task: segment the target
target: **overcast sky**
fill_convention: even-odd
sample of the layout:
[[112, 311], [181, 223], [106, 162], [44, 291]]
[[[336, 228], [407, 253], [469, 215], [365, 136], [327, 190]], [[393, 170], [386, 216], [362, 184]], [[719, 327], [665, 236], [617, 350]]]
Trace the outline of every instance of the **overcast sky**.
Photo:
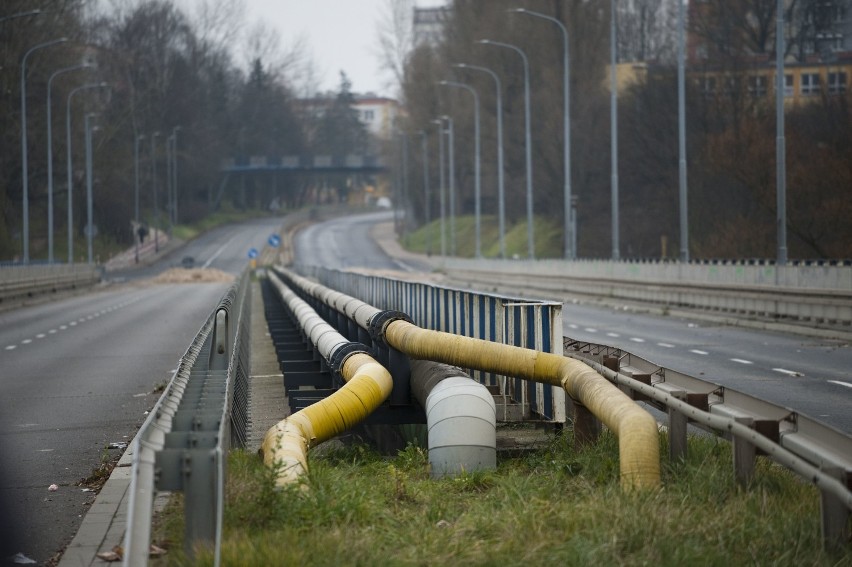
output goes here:
[[[317, 66], [320, 89], [336, 91], [339, 86], [339, 71], [344, 70], [352, 83], [352, 91], [359, 93], [372, 92], [389, 96], [395, 94], [387, 90], [388, 75], [381, 70], [378, 56], [377, 25], [386, 6], [385, 0], [246, 0], [249, 13], [247, 19], [250, 24], [260, 18], [266, 24], [280, 31], [283, 46], [289, 45], [301, 34], [306, 36], [310, 51]], [[417, 0], [417, 6], [432, 6], [445, 4], [445, 0]]]

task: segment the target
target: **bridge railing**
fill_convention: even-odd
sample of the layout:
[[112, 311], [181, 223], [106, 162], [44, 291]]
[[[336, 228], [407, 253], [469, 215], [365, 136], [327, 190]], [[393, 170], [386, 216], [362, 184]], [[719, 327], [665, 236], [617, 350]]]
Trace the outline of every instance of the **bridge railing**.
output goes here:
[[[297, 264], [294, 269], [303, 275], [314, 278], [324, 285], [361, 300], [383, 310], [403, 311], [419, 327], [547, 352], [562, 354], [562, 304], [557, 302], [522, 299], [515, 297], [464, 290], [427, 283], [399, 280], [380, 276]], [[506, 420], [534, 419], [563, 423], [566, 419], [566, 400], [564, 389], [493, 374], [470, 370], [470, 375], [480, 382], [498, 391], [501, 396], [506, 396], [511, 403], [504, 406], [505, 412], [500, 418]]]
[[16, 265], [0, 267], [0, 305], [7, 302], [25, 300], [36, 296], [65, 290], [85, 287], [93, 285], [100, 281], [102, 273], [100, 267], [92, 264], [46, 264], [42, 265]]

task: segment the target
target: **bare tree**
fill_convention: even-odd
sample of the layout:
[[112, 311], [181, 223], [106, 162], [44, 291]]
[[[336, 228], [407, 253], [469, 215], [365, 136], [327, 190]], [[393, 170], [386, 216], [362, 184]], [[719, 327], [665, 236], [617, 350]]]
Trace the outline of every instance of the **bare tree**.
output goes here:
[[406, 63], [410, 53], [414, 46], [413, 29], [414, 0], [385, 0], [383, 13], [378, 23], [378, 46], [377, 55], [381, 64], [382, 68], [390, 72], [396, 85], [401, 85], [403, 81]]

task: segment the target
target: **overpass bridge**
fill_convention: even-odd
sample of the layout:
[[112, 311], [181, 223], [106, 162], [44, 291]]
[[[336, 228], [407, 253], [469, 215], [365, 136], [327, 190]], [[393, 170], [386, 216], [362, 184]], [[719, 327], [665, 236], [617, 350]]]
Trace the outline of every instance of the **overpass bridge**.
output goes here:
[[345, 155], [302, 155], [234, 157], [224, 160], [220, 166], [221, 178], [216, 196], [210, 196], [211, 205], [217, 207], [229, 190], [238, 192], [234, 199], [243, 204], [259, 198], [261, 202], [270, 203], [276, 200], [295, 205], [303, 204], [310, 196], [310, 190], [315, 189], [313, 198], [319, 202], [321, 190], [336, 189], [338, 196], [362, 185], [374, 185], [373, 176], [384, 174], [389, 169], [378, 155]]

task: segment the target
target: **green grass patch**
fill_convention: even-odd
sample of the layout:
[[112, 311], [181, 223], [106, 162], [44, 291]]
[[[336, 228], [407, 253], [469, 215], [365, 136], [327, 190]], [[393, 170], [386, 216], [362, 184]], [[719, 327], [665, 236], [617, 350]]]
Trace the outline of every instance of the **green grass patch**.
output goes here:
[[219, 226], [271, 215], [268, 211], [254, 210], [246, 210], [242, 211], [234, 209], [225, 209], [223, 206], [223, 210], [212, 213], [200, 220], [190, 224], [183, 224], [174, 226], [172, 232], [173, 237], [183, 240], [190, 240], [201, 234]]
[[[851, 556], [829, 556], [822, 551], [819, 524], [819, 492], [784, 469], [762, 458], [758, 462], [755, 481], [745, 490], [733, 480], [730, 445], [721, 439], [691, 438], [689, 456], [685, 462], [663, 462], [663, 487], [657, 491], [623, 492], [618, 481], [618, 444], [613, 435], [605, 433], [597, 445], [576, 453], [563, 437], [555, 437], [548, 447], [519, 458], [500, 459], [497, 470], [438, 480], [430, 479], [426, 451], [413, 446], [387, 460], [362, 444], [311, 455], [309, 474], [302, 485], [275, 491], [272, 471], [264, 467], [256, 455], [240, 451], [230, 454], [222, 565], [720, 565], [852, 565]], [[180, 552], [181, 524], [172, 518], [165, 522], [169, 565], [211, 565], [212, 556], [201, 554], [193, 564]]]
[[[536, 217], [534, 223], [534, 235], [535, 253], [537, 258], [556, 258], [563, 256], [562, 226], [542, 217]], [[403, 236], [401, 241], [404, 248], [411, 252], [441, 254], [441, 235], [440, 220], [436, 220]], [[475, 216], [462, 216], [456, 218], [455, 228], [456, 240], [455, 255], [461, 257], [475, 257], [476, 241]], [[482, 256], [488, 258], [500, 257], [499, 226], [497, 216], [483, 215], [480, 222], [480, 239]], [[506, 227], [505, 241], [507, 257], [527, 258], [528, 254], [528, 238], [527, 223], [523, 221]], [[452, 254], [452, 241], [450, 224], [448, 218], [445, 222], [445, 239], [447, 254]]]

